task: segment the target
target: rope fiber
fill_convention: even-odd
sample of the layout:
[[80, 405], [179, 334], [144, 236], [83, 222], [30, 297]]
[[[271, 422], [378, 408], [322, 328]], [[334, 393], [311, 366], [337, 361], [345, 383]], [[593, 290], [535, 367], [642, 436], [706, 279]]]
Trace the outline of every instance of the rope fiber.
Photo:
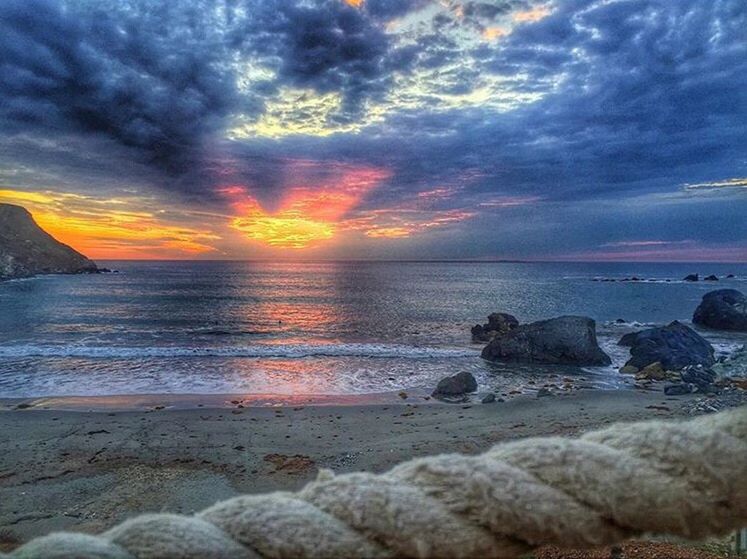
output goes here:
[[223, 501], [195, 515], [151, 514], [132, 518], [99, 535], [55, 533], [30, 541], [1, 559], [157, 559], [315, 558], [466, 557], [517, 558], [544, 544], [573, 548], [614, 544], [645, 533], [667, 534], [693, 539], [726, 534], [747, 524], [747, 406], [730, 411], [679, 422], [651, 421], [615, 425], [574, 438], [534, 438], [500, 444], [479, 455], [441, 455], [407, 461], [382, 474], [360, 473], [336, 475], [326, 470], [297, 493], [283, 492], [242, 496]]

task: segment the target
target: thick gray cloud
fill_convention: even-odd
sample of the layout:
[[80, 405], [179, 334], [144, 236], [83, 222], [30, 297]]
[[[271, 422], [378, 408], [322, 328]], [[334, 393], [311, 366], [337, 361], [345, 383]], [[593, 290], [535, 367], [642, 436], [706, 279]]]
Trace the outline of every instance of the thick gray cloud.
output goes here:
[[222, 119], [235, 101], [235, 87], [231, 76], [220, 70], [220, 52], [198, 39], [197, 30], [184, 27], [169, 33], [167, 12], [162, 13], [158, 29], [145, 24], [142, 18], [134, 19], [125, 12], [118, 12], [99, 7], [72, 6], [62, 7], [56, 2], [41, 0], [6, 0], [0, 12], [0, 116], [5, 135], [40, 131], [45, 134], [77, 132], [105, 137], [138, 151], [141, 157], [172, 173], [191, 164], [201, 141], [205, 136], [220, 129]]
[[[534, 2], [452, 2], [434, 16], [427, 0], [367, 0], [358, 10], [339, 0], [180, 0], [159, 4], [138, 0], [110, 4], [102, 0], [5, 0], [0, 15], [0, 166], [22, 163], [47, 178], [69, 175], [68, 183], [116, 185], [123, 168], [140, 184], [210, 199], [216, 187], [229, 182], [250, 185], [270, 208], [282, 195], [288, 161], [340, 162], [386, 168], [392, 177], [363, 201], [361, 209], [393, 207], [420, 191], [447, 184], [459, 193], [438, 202], [440, 209], [471, 208], [479, 215], [452, 236], [454, 255], [469, 245], [475, 256], [496, 252], [489, 235], [497, 214], [478, 205], [493, 196], [537, 197], [543, 202], [503, 211], [500, 222], [525, 238], [511, 242], [529, 252], [554, 243], [576, 248], [613, 241], [616, 235], [664, 235], [676, 239], [696, 237], [710, 242], [745, 241], [747, 233], [734, 217], [747, 210], [744, 190], [734, 188], [717, 198], [689, 197], [686, 203], [663, 203], [658, 195], [676, 193], [682, 183], [702, 183], [747, 176], [747, 40], [747, 5], [741, 0], [628, 0], [622, 1], [562, 0], [539, 21], [511, 22], [512, 12], [537, 7]], [[258, 119], [284, 87], [340, 94], [341, 106], [329, 116], [331, 125], [360, 123], [371, 107], [388, 106], [385, 118], [356, 130], [323, 137], [307, 135], [226, 140], [224, 133], [235, 113]], [[535, 95], [539, 98], [509, 106], [443, 104], [443, 97], [468, 95], [478, 83], [499, 79], [505, 95]], [[430, 81], [418, 101], [398, 104], [397, 76]], [[495, 41], [467, 41], [460, 33], [493, 26], [515, 26]], [[413, 15], [417, 21], [401, 38], [391, 21]], [[270, 71], [240, 88], [248, 64]], [[68, 145], [85, 147], [96, 161], [70, 156]], [[545, 222], [532, 233], [521, 224]], [[607, 207], [606, 213], [594, 214], [593, 207]], [[30, 185], [35, 171], [22, 174]], [[706, 219], [718, 213], [726, 219]]]

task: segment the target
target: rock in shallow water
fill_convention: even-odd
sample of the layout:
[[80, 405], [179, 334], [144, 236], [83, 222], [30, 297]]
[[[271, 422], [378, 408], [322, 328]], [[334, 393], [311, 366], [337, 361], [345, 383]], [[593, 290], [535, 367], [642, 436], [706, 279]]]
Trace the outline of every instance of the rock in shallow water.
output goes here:
[[477, 391], [477, 383], [473, 375], [468, 372], [464, 371], [455, 375], [442, 379], [438, 384], [432, 395], [437, 398], [461, 396], [468, 393]]
[[665, 370], [679, 370], [689, 365], [700, 365], [709, 366], [715, 363], [714, 350], [710, 343], [690, 328], [676, 320], [664, 327], [652, 328], [638, 333], [630, 350], [632, 356], [625, 365], [642, 369], [647, 366], [658, 361]]
[[693, 323], [715, 329], [741, 331], [747, 331], [747, 297], [739, 291], [734, 289], [722, 289], [709, 292], [703, 298], [693, 315]]
[[504, 335], [496, 337], [484, 348], [481, 355], [485, 360], [536, 363], [581, 365], [608, 365], [612, 362], [597, 344], [594, 320], [587, 317], [575, 316], [564, 316], [519, 326]]

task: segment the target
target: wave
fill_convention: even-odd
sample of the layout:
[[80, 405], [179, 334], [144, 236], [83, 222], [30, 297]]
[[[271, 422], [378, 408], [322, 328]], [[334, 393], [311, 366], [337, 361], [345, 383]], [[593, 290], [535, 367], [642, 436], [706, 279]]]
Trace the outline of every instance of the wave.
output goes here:
[[68, 345], [63, 346], [51, 345], [22, 345], [0, 346], [0, 358], [121, 358], [125, 359], [154, 358], [193, 358], [210, 357], [277, 358], [296, 359], [310, 357], [348, 357], [419, 359], [476, 357], [480, 354], [477, 349], [443, 348], [388, 344], [348, 343], [338, 344], [312, 344], [256, 345], [221, 347], [132, 347]]

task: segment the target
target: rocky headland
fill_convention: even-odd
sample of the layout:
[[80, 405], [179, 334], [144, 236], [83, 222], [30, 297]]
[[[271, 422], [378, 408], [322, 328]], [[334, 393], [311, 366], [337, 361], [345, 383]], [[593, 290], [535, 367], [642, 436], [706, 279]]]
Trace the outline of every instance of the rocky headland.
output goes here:
[[0, 281], [11, 279], [26, 278], [41, 274], [69, 274], [96, 273], [100, 271], [94, 262], [72, 248], [60, 242], [39, 227], [28, 210], [19, 206], [8, 204], [0, 204]]

